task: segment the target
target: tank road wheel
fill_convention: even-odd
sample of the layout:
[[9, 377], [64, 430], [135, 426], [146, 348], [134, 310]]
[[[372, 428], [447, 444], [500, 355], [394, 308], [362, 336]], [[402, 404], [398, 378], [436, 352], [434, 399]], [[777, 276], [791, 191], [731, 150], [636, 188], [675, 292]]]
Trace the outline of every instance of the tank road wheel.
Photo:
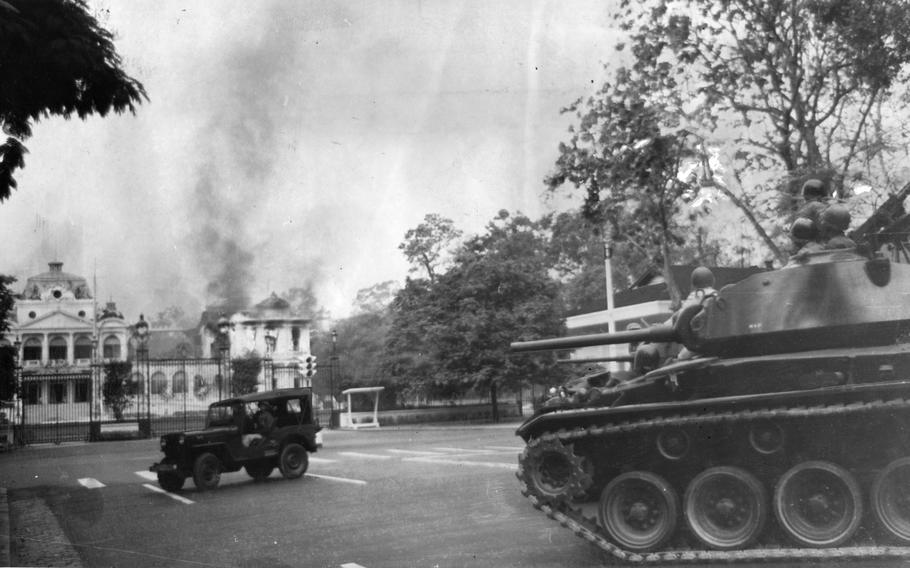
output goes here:
[[638, 552], [650, 551], [656, 549], [674, 533], [678, 514], [678, 496], [671, 486], [660, 476], [647, 472], [635, 471], [620, 475], [612, 480], [605, 488], [602, 494], [598, 510], [598, 516], [600, 523], [613, 541], [623, 548]]
[[905, 457], [892, 462], [883, 470], [879, 474], [873, 484], [870, 497], [871, 505], [878, 520], [884, 529], [892, 536], [905, 544], [910, 542], [910, 457]]
[[678, 429], [664, 430], [657, 436], [657, 449], [661, 456], [668, 460], [675, 461], [679, 460], [687, 455], [691, 446], [690, 437], [684, 430]]
[[289, 443], [284, 448], [281, 453], [279, 461], [279, 468], [283, 476], [287, 479], [296, 479], [302, 476], [308, 468], [308, 455], [306, 449], [298, 443]]
[[195, 485], [199, 490], [204, 491], [214, 489], [219, 485], [222, 468], [222, 464], [220, 459], [212, 453], [206, 452], [198, 456], [194, 462], [193, 471], [193, 477]]
[[583, 496], [593, 483], [592, 467], [589, 461], [583, 457], [575, 455], [573, 445], [566, 446], [557, 440], [548, 440], [526, 448], [520, 458], [519, 478], [525, 482], [531, 492], [540, 497], [551, 499], [571, 499]]
[[256, 462], [251, 462], [245, 465], [244, 468], [247, 474], [256, 481], [262, 481], [269, 477], [275, 467], [268, 461], [258, 461]]
[[787, 471], [780, 479], [775, 490], [773, 505], [776, 516], [781, 526], [791, 538], [803, 545], [814, 547], [831, 547], [840, 545], [852, 537], [859, 526], [862, 515], [862, 504], [859, 486], [852, 475], [846, 470], [832, 463], [821, 461], [808, 461], [799, 464]]
[[785, 439], [785, 433], [781, 426], [776, 423], [769, 421], [760, 421], [753, 424], [749, 430], [749, 445], [757, 452], [764, 455], [770, 455], [778, 452], [784, 447]]
[[734, 467], [715, 467], [704, 471], [694, 478], [688, 486], [684, 500], [685, 519], [690, 529], [698, 539], [711, 548], [722, 550], [742, 548], [754, 541], [762, 531], [767, 517], [767, 494], [759, 480], [745, 470]]

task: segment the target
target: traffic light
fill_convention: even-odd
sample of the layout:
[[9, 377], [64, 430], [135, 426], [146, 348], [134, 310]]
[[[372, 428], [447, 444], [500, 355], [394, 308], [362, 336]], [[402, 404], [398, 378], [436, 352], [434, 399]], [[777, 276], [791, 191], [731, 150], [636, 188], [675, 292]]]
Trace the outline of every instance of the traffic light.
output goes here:
[[317, 367], [316, 356], [311, 355], [306, 357], [305, 362], [305, 366], [306, 370], [305, 374], [307, 377], [311, 377], [317, 373]]

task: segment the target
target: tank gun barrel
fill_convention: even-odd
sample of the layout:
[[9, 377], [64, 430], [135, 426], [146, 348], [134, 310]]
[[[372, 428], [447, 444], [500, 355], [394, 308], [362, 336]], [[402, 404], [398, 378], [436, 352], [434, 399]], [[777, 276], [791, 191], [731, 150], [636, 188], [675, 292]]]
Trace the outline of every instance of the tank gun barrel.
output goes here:
[[510, 350], [517, 353], [550, 350], [573, 349], [584, 347], [632, 343], [651, 342], [665, 342], [678, 341], [676, 331], [670, 325], [656, 325], [642, 329], [622, 331], [613, 333], [604, 333], [517, 342], [510, 343]]
[[621, 356], [588, 358], [572, 359], [560, 359], [555, 362], [559, 364], [583, 364], [607, 362], [633, 362], [634, 357], [630, 355], [623, 355]]

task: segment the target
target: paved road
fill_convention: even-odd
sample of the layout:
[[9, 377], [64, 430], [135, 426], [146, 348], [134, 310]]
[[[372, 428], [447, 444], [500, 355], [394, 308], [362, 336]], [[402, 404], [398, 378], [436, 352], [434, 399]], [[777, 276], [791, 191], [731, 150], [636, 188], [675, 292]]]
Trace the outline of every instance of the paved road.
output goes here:
[[255, 483], [242, 472], [224, 475], [218, 491], [198, 493], [190, 482], [179, 494], [162, 493], [145, 470], [159, 455], [157, 440], [23, 449], [0, 457], [0, 478], [7, 489], [11, 512], [13, 564], [72, 566], [174, 566], [315, 567], [594, 566], [602, 564], [602, 554], [533, 509], [519, 493], [514, 473], [521, 444], [512, 427], [387, 428], [378, 431], [326, 432], [324, 449], [312, 456], [307, 477], [287, 482], [276, 473], [264, 483]]
[[[0, 486], [6, 486], [10, 512], [13, 565], [93, 567], [197, 566], [374, 568], [383, 567], [589, 567], [611, 563], [595, 548], [540, 514], [520, 495], [514, 474], [521, 441], [513, 435], [514, 427], [447, 427], [384, 428], [378, 431], [326, 432], [324, 449], [312, 456], [309, 472], [302, 480], [286, 481], [276, 473], [263, 483], [255, 483], [242, 472], [223, 475], [220, 489], [200, 494], [190, 482], [179, 494], [162, 492], [146, 469], [160, 454], [156, 440], [27, 448], [0, 455]], [[850, 563], [850, 567], [902, 566], [893, 562]]]

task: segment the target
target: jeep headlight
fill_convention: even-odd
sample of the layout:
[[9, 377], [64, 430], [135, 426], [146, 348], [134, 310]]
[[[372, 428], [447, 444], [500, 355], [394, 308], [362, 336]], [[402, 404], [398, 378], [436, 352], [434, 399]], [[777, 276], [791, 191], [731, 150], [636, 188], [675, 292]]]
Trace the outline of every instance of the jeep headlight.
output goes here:
[[163, 451], [166, 446], [166, 438], [162, 436], [160, 439], [160, 447]]

